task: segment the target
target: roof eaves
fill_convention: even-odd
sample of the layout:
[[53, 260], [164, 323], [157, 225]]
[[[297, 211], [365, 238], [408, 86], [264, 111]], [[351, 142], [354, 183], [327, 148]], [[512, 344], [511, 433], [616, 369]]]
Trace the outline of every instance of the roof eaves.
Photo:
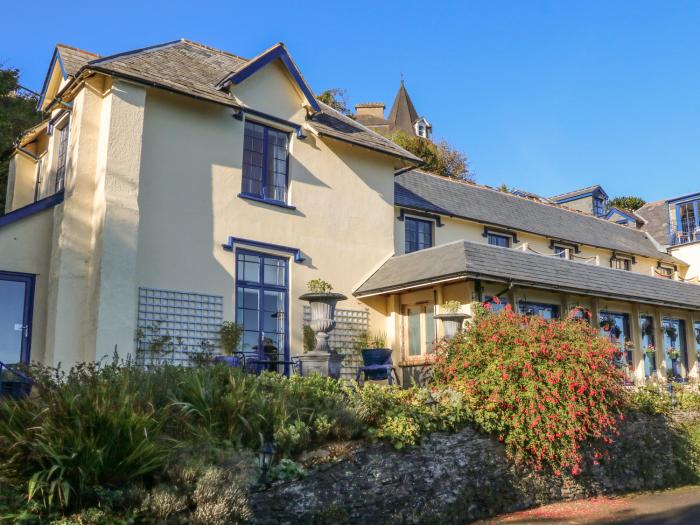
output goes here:
[[240, 68], [220, 81], [216, 87], [221, 90], [227, 83], [238, 84], [251, 76], [263, 67], [279, 58], [285, 66], [309, 104], [315, 112], [320, 111], [320, 106], [313, 93], [303, 77], [298, 67], [292, 59], [283, 43], [278, 43], [256, 57], [252, 59]]

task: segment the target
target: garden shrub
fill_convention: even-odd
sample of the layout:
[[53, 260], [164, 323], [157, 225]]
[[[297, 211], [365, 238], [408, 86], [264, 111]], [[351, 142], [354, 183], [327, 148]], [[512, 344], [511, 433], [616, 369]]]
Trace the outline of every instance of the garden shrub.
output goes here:
[[584, 442], [597, 456], [616, 433], [616, 422], [622, 417], [623, 392], [620, 372], [613, 367], [612, 361], [617, 349], [607, 340], [600, 337], [595, 329], [582, 320], [554, 320], [518, 315], [508, 306], [497, 314], [477, 308], [474, 321], [467, 330], [440, 346], [437, 351], [435, 370], [436, 380], [462, 392], [475, 423], [484, 431], [496, 434], [505, 445], [507, 455], [517, 462], [524, 462], [537, 469], [549, 465], [557, 474], [566, 469], [575, 475], [580, 472]]

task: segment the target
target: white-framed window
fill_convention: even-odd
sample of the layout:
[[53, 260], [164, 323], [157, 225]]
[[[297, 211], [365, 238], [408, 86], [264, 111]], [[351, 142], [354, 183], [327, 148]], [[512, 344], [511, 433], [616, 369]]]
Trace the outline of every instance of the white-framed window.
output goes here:
[[554, 245], [553, 250], [555, 255], [563, 259], [572, 260], [572, 251], [570, 247], [559, 245]]

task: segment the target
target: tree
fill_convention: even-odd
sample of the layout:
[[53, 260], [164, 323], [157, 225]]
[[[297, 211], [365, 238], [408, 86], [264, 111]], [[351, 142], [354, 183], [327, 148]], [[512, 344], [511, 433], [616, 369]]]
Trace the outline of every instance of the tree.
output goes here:
[[21, 136], [22, 132], [31, 127], [40, 121], [41, 115], [37, 110], [37, 101], [34, 96], [23, 94], [19, 84], [19, 71], [15, 69], [4, 68], [0, 65], [0, 216], [4, 211], [8, 175], [9, 167], [9, 158], [14, 142]]
[[339, 88], [331, 88], [324, 91], [316, 96], [317, 100], [329, 106], [339, 112], [345, 115], [349, 115], [352, 113], [347, 106], [347, 93], [345, 89]]
[[620, 197], [615, 197], [609, 201], [609, 207], [615, 207], [635, 211], [637, 210], [646, 204], [646, 201], [639, 197], [631, 196], [622, 196]]
[[469, 168], [467, 156], [443, 140], [437, 143], [425, 138], [409, 135], [402, 131], [397, 131], [390, 137], [394, 142], [408, 151], [421, 158], [426, 164], [421, 168], [426, 171], [450, 178], [467, 181], [473, 181], [473, 176]]

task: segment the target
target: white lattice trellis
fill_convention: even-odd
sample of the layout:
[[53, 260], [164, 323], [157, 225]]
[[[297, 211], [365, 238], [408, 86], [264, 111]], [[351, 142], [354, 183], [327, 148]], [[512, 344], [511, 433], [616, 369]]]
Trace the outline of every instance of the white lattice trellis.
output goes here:
[[152, 365], [166, 363], [189, 365], [193, 356], [207, 350], [212, 351], [218, 348], [218, 333], [223, 320], [223, 297], [189, 292], [139, 288], [139, 297], [137, 345], [137, 362], [146, 365]]
[[[329, 343], [332, 349], [345, 356], [342, 363], [341, 376], [346, 379], [354, 379], [358, 368], [361, 366], [362, 361], [361, 357], [353, 348], [355, 342], [358, 335], [369, 329], [369, 310], [336, 309], [336, 327], [329, 335]], [[309, 325], [311, 318], [311, 311], [309, 306], [304, 306], [303, 321], [304, 325]]]

